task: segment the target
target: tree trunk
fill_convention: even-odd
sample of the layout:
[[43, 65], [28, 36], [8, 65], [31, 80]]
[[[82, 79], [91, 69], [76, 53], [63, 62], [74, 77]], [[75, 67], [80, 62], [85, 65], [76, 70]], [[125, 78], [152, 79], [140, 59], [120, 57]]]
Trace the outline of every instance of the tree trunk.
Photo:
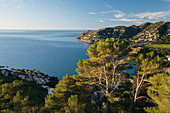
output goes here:
[[131, 106], [131, 108], [130, 113], [135, 113], [135, 109], [136, 103], [134, 100], [135, 99], [132, 99]]
[[138, 78], [137, 81], [137, 86], [135, 90], [132, 102], [131, 111], [131, 113], [134, 113], [135, 112], [135, 108], [137, 100], [138, 94], [139, 96], [140, 89], [142, 86], [143, 81], [145, 76], [145, 74], [143, 74], [141, 79], [139, 83], [138, 82]]
[[101, 106], [98, 105], [98, 113], [102, 113]]
[[110, 102], [107, 97], [107, 113], [110, 113]]

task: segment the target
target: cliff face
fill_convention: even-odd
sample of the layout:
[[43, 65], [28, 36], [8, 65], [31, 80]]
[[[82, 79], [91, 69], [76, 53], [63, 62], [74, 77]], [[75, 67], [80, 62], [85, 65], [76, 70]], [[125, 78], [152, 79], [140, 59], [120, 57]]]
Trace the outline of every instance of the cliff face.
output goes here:
[[160, 21], [161, 22], [153, 23], [149, 23], [149, 22], [142, 24], [138, 26], [132, 25], [127, 27], [125, 26], [118, 26], [111, 28], [106, 28], [100, 29], [95, 31], [89, 30], [80, 34], [77, 38], [84, 42], [88, 43], [92, 43], [97, 42], [102, 39], [111, 38], [113, 38], [128, 39], [134, 42], [148, 42], [159, 43], [160, 39], [165, 41], [169, 41], [168, 38], [170, 38], [170, 22], [166, 22]]

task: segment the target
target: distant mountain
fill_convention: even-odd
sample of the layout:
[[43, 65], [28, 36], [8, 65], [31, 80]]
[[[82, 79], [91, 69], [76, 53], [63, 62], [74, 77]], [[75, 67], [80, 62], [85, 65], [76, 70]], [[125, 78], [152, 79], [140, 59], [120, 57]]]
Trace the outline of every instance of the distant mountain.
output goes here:
[[84, 42], [88, 43], [92, 43], [97, 42], [102, 39], [110, 38], [114, 37], [115, 38], [126, 39], [132, 42], [133, 43], [170, 43], [170, 22], [167, 22], [162, 21], [154, 23], [149, 23], [149, 22], [139, 25], [140, 26], [132, 25], [127, 27], [125, 26], [119, 26], [106, 28], [100, 29], [95, 31], [89, 30], [80, 34], [77, 38]]

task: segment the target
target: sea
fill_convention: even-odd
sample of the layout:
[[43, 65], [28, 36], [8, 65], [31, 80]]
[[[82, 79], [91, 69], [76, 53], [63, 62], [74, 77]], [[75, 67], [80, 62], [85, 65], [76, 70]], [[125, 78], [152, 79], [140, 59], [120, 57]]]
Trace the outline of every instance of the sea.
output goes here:
[[9, 68], [30, 69], [34, 69], [39, 70], [44, 73], [50, 75], [48, 76], [53, 76], [57, 77], [60, 81], [67, 73], [71, 75], [75, 75], [77, 74], [75, 70], [77, 68], [77, 64], [79, 60], [88, 59], [88, 57], [86, 54], [88, 49], [90, 45], [82, 42], [76, 38], [79, 34], [85, 31], [86, 30], [0, 30], [0, 66], [9, 66]]

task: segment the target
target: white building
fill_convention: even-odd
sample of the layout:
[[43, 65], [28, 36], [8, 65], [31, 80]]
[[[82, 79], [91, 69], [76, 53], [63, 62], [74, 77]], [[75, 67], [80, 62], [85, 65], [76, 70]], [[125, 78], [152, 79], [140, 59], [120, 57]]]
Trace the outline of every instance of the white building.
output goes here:
[[9, 71], [8, 71], [4, 69], [3, 70], [2, 68], [1, 73], [3, 76], [8, 76], [9, 75]]
[[170, 56], [166, 56], [166, 57], [168, 60], [169, 62], [170, 60]]

